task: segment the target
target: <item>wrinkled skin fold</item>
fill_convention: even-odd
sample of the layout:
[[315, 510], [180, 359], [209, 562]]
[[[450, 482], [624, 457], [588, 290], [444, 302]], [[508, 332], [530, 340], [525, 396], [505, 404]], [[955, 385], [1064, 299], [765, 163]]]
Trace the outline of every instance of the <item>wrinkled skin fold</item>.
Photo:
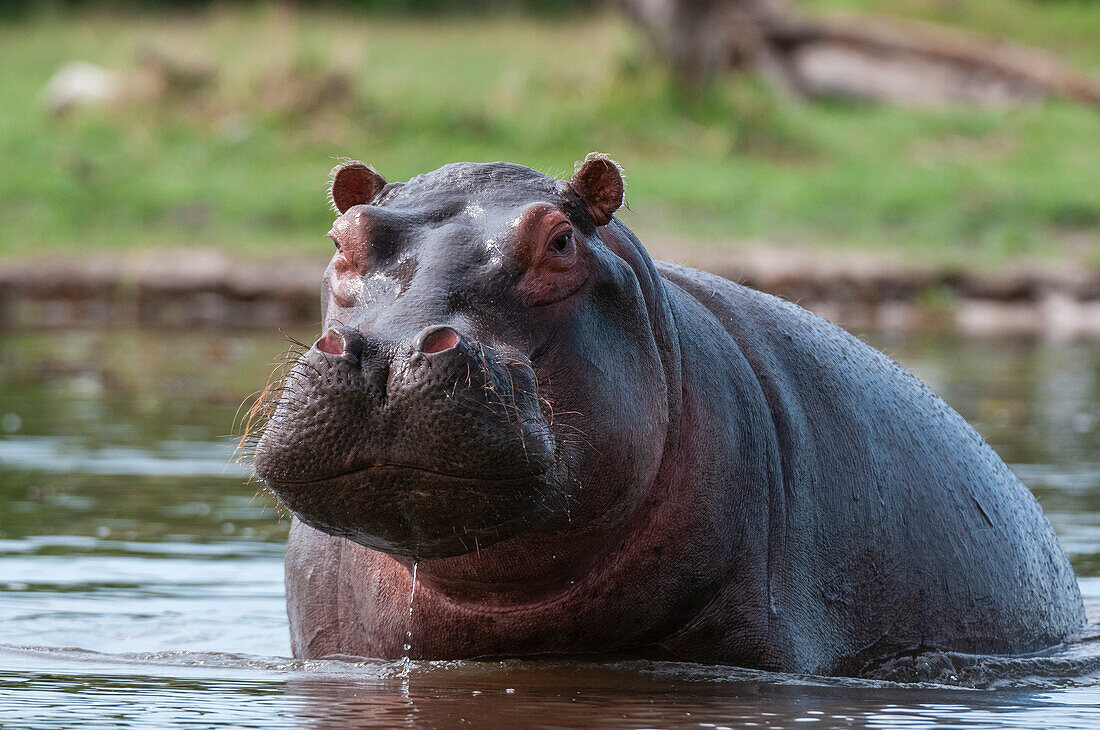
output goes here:
[[[1052, 647], [1081, 629], [1085, 617], [1075, 577], [1034, 497], [965, 421], [903, 368], [852, 336], [793, 304], [696, 270], [651, 260], [635, 236], [613, 216], [624, 195], [618, 167], [604, 157], [590, 156], [567, 182], [507, 163], [449, 165], [404, 183], [388, 183], [367, 166], [352, 162], [333, 171], [332, 200], [339, 216], [330, 233], [337, 249], [322, 286], [323, 336], [299, 361], [283, 385], [282, 398], [254, 451], [255, 472], [295, 515], [286, 560], [287, 597], [294, 655], [441, 658], [562, 655], [641, 656], [799, 672], [859, 674], [896, 656], [929, 649], [1016, 654]], [[414, 615], [407, 613], [413, 562], [419, 577]]]

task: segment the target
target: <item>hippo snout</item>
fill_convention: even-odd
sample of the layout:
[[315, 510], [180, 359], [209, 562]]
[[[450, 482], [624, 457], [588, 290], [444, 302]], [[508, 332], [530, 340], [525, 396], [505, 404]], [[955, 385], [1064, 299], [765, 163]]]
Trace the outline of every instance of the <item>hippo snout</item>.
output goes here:
[[519, 356], [503, 356], [451, 325], [426, 326], [401, 346], [344, 326], [329, 327], [291, 371], [283, 384], [283, 397], [257, 445], [253, 461], [255, 472], [290, 510], [309, 525], [386, 552], [419, 557], [461, 554], [493, 542], [541, 515], [556, 514], [559, 500], [555, 470], [555, 443], [541, 405], [531, 367]]

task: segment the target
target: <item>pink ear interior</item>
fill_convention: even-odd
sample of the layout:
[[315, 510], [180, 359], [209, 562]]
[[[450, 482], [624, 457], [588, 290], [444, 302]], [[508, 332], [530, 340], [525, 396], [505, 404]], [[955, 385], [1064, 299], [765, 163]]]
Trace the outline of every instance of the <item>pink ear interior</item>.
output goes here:
[[371, 168], [361, 162], [352, 162], [337, 167], [332, 171], [331, 199], [332, 205], [338, 213], [342, 214], [355, 205], [369, 204], [386, 184], [385, 179]]

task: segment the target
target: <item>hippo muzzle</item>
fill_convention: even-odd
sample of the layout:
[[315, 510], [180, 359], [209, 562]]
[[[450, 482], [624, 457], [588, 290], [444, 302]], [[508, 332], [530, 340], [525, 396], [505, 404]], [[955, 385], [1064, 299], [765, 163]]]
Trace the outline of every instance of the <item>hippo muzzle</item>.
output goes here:
[[390, 554], [419, 559], [461, 555], [500, 541], [535, 523], [547, 523], [563, 513], [560, 475], [555, 470], [553, 437], [540, 405], [533, 371], [520, 354], [502, 353], [471, 341], [450, 326], [431, 326], [421, 331], [409, 344], [388, 343], [348, 327], [333, 327], [302, 356], [284, 381], [282, 398], [255, 450], [254, 471], [283, 503], [307, 525]]

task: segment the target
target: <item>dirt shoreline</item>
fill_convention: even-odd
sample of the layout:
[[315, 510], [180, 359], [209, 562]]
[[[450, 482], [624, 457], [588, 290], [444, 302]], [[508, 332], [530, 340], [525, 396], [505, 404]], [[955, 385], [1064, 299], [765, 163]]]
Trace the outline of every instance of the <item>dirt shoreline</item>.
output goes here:
[[[1083, 268], [1016, 268], [984, 273], [906, 266], [886, 259], [808, 252], [762, 250], [684, 255], [684, 248], [672, 242], [652, 247], [655, 257], [682, 261], [798, 303], [854, 330], [940, 328], [981, 335], [1020, 334], [1059, 338], [1100, 338], [1100, 270]], [[105, 255], [0, 261], [0, 329], [108, 326], [198, 327], [240, 329], [302, 327], [317, 323], [319, 315], [319, 283], [327, 255], [249, 260], [210, 250], [174, 250]]]

